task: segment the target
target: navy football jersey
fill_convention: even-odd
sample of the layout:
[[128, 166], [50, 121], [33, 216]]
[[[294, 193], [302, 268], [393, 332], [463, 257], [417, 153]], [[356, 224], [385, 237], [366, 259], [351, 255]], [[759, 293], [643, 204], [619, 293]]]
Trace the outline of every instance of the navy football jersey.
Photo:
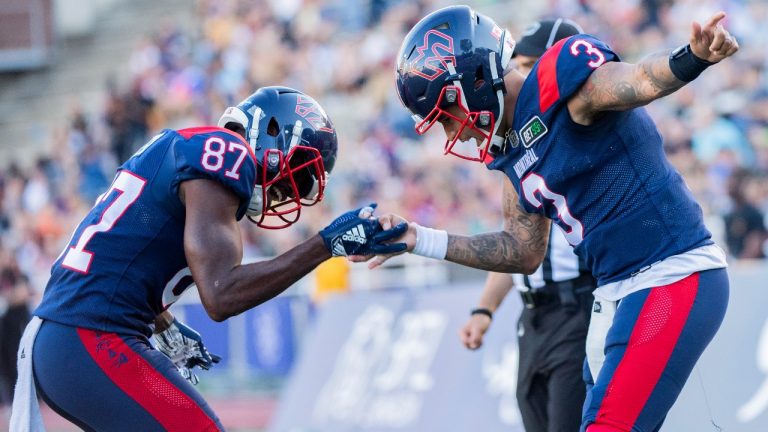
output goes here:
[[526, 211], [544, 215], [559, 225], [579, 256], [583, 257], [600, 285], [622, 280], [658, 261], [711, 243], [709, 231], [704, 227], [702, 212], [681, 177], [664, 157], [661, 136], [644, 108], [609, 112], [589, 126], [580, 125], [571, 120], [566, 103], [580, 88], [595, 69], [606, 62], [619, 60], [618, 56], [604, 43], [588, 35], [576, 35], [558, 42], [541, 57], [523, 84], [516, 104], [512, 128], [507, 135], [505, 151], [489, 163], [489, 168], [503, 171], [511, 180]]
[[241, 204], [235, 216], [238, 220], [244, 216], [253, 192], [256, 172], [255, 158], [251, 149], [240, 136], [225, 129], [211, 127], [179, 130], [163, 130], [120, 167], [110, 188], [96, 200], [96, 204], [77, 227], [69, 243], [55, 263], [40, 306], [35, 310], [35, 315], [63, 324], [111, 332], [150, 335], [149, 323], [179, 297], [193, 282], [185, 257], [183, 243], [185, 208], [178, 195], [180, 182], [192, 179], [209, 179], [221, 183], [237, 195]]

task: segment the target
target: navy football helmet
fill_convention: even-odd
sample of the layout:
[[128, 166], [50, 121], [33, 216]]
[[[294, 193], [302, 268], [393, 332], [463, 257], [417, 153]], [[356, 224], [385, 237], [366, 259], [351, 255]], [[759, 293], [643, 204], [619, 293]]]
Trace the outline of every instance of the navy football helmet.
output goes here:
[[[508, 31], [499, 27], [492, 19], [477, 13], [468, 6], [452, 6], [435, 11], [419, 21], [406, 37], [399, 51], [396, 69], [396, 85], [401, 102], [413, 113], [417, 134], [423, 134], [439, 121], [450, 118], [460, 123], [460, 127], [454, 138], [446, 141], [445, 152], [469, 160], [484, 161], [490, 149], [494, 152], [501, 148], [504, 138], [496, 136], [503, 113], [503, 98], [506, 91], [502, 74], [511, 60], [515, 43]], [[458, 139], [465, 128], [470, 128], [484, 137], [483, 142], [473, 146], [457, 146]], [[456, 106], [463, 115], [457, 116], [445, 110], [450, 106]]]
[[217, 125], [242, 133], [254, 152], [257, 164], [256, 186], [246, 214], [250, 220], [263, 228], [278, 229], [286, 227], [296, 222], [300, 216], [302, 206], [314, 205], [322, 200], [328, 176], [334, 167], [337, 155], [337, 134], [330, 120], [320, 105], [312, 98], [295, 89], [274, 86], [261, 88], [236, 106], [227, 108]]

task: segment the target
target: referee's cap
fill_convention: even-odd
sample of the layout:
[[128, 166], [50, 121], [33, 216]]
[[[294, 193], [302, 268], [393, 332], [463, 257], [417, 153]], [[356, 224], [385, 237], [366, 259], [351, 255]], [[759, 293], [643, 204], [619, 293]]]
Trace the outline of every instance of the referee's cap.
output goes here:
[[522, 34], [522, 37], [518, 40], [514, 50], [513, 57], [519, 55], [534, 57], [539, 57], [556, 42], [567, 37], [578, 34], [583, 33], [583, 29], [573, 21], [563, 18], [544, 20], [536, 22], [527, 27]]

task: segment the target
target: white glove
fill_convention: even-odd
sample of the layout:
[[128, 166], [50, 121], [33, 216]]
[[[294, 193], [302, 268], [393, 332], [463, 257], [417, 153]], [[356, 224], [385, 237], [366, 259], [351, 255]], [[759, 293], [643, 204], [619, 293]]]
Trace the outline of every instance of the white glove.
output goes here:
[[168, 357], [174, 364], [184, 378], [194, 385], [198, 383], [199, 379], [191, 370], [197, 366], [207, 371], [212, 365], [220, 362], [221, 357], [208, 352], [203, 343], [200, 334], [191, 328], [179, 321], [174, 319], [169, 327], [163, 331], [154, 335], [156, 343], [156, 348]]

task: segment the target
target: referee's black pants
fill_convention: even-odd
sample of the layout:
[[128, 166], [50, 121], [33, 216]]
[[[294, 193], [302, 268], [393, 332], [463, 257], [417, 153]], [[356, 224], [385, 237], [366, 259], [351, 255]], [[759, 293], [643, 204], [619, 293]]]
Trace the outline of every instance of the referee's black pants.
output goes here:
[[519, 363], [517, 390], [517, 400], [526, 432], [575, 432], [579, 430], [586, 390], [582, 377], [582, 371], [585, 354], [585, 345], [592, 302], [592, 293], [578, 295], [579, 306], [565, 307], [556, 302], [531, 309], [523, 309], [518, 325]]

